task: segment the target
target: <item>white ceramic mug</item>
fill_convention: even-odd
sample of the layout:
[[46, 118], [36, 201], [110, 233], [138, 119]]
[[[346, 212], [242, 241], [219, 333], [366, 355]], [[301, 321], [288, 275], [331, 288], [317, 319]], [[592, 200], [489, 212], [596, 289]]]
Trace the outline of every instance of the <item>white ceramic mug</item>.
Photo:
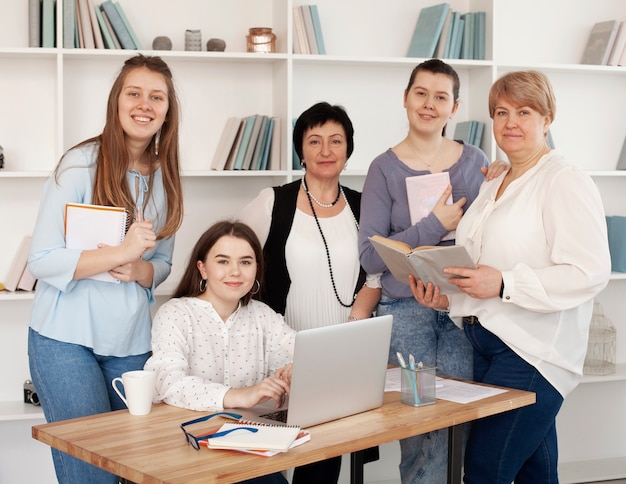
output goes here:
[[[154, 371], [137, 370], [123, 373], [121, 377], [117, 377], [112, 380], [112, 385], [114, 389], [128, 408], [131, 415], [148, 415], [151, 411], [156, 375]], [[121, 382], [124, 389], [124, 395], [118, 387], [117, 382]]]

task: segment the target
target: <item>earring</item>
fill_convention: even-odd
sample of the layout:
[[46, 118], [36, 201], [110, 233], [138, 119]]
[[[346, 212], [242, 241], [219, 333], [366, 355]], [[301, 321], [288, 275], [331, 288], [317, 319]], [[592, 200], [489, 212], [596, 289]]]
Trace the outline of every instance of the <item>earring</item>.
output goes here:
[[200, 282], [199, 286], [200, 290], [200, 293], [204, 293], [206, 289], [207, 285], [207, 280], [205, 279], [201, 279]]
[[251, 290], [250, 293], [251, 295], [255, 295], [259, 293], [260, 291], [261, 286], [259, 281], [257, 280], [255, 280], [256, 286], [256, 290], [254, 291]]
[[161, 128], [159, 128], [159, 129], [155, 135], [154, 148], [154, 152], [155, 156], [158, 156], [159, 154], [159, 149], [161, 132]]
[[300, 164], [300, 166], [304, 169], [306, 170], [306, 164], [303, 159], [302, 161], [301, 159]]

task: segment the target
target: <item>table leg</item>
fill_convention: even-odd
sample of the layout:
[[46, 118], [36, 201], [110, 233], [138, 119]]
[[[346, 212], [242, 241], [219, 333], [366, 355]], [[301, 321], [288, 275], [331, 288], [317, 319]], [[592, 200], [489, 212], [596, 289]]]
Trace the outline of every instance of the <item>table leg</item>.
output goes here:
[[448, 428], [448, 471], [447, 484], [461, 484], [462, 454], [463, 424], [459, 425], [455, 425]]
[[350, 484], [363, 484], [364, 480], [364, 451], [357, 451], [351, 453], [350, 464], [351, 462], [350, 480]]

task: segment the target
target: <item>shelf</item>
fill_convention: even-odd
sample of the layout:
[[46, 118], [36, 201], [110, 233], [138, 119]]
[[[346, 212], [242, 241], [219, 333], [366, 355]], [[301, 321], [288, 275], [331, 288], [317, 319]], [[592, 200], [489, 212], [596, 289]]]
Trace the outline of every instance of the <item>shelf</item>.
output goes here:
[[600, 383], [617, 382], [626, 380], [626, 363], [616, 363], [616, 369], [615, 373], [607, 375], [584, 375], [581, 384], [596, 383]]
[[617, 458], [603, 459], [566, 463], [559, 463], [559, 482], [563, 484], [586, 483], [592, 481], [601, 481], [626, 478], [626, 457], [619, 457]]
[[34, 292], [22, 291], [16, 291], [14, 292], [2, 290], [0, 293], [0, 302], [11, 301], [25, 301], [34, 299]]
[[598, 171], [586, 171], [587, 174], [592, 177], [626, 177], [626, 170], [602, 170]]
[[0, 402], [0, 421], [31, 420], [44, 420], [44, 415], [41, 407], [21, 402]]
[[610, 280], [626, 280], [626, 273], [620, 272], [612, 272], [610, 278]]

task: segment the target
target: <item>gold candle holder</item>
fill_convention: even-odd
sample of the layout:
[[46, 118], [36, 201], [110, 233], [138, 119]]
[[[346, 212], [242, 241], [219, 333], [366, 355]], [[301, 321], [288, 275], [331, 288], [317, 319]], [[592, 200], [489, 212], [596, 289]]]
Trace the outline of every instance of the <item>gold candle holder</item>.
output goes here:
[[275, 45], [276, 35], [273, 33], [271, 28], [265, 27], [255, 27], [249, 29], [249, 33], [246, 37], [247, 41], [247, 52], [271, 53], [275, 52]]

